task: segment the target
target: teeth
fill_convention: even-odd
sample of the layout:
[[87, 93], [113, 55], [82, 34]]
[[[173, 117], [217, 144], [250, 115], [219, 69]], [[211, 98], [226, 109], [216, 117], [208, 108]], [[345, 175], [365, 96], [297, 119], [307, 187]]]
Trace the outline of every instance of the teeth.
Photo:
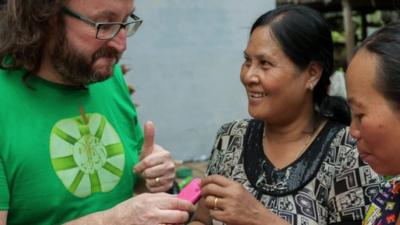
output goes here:
[[268, 94], [264, 93], [249, 93], [250, 95], [250, 97], [255, 98], [261, 98], [266, 96]]

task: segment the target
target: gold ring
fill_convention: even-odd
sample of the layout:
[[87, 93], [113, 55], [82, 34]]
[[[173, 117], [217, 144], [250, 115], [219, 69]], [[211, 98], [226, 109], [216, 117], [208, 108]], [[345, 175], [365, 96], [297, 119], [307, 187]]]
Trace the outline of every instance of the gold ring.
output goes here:
[[160, 178], [158, 176], [156, 179], [155, 177], [155, 181], [157, 185], [160, 185]]
[[217, 210], [218, 208], [218, 197], [215, 197], [214, 202], [214, 210]]

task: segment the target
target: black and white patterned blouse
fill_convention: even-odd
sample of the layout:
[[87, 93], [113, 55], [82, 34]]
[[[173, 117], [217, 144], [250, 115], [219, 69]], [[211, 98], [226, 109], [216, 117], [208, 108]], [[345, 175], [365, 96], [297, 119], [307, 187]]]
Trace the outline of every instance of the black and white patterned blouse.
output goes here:
[[[348, 128], [338, 123], [329, 121], [324, 127], [302, 155], [290, 165], [282, 169], [276, 169], [264, 154], [262, 144], [262, 139], [264, 127], [264, 123], [257, 120], [241, 120], [223, 125], [219, 131], [213, 148], [209, 166], [206, 174], [219, 174], [241, 183], [249, 192], [269, 209], [293, 225], [321, 225], [338, 223], [349, 224], [360, 224], [365, 215], [366, 207], [379, 190], [379, 185], [382, 180], [374, 171], [359, 158], [354, 139], [350, 137]], [[221, 224], [215, 221], [214, 224]]]

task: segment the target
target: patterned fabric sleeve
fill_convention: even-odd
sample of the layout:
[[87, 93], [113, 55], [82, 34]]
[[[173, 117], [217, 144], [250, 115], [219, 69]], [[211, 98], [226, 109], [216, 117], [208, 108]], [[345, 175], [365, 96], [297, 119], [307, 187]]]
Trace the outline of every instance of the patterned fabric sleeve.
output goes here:
[[246, 127], [248, 123], [246, 120], [240, 120], [225, 124], [220, 128], [218, 132], [212, 149], [209, 166], [206, 172], [206, 175], [218, 174], [230, 178], [233, 170], [237, 164], [238, 158], [239, 156], [236, 154], [224, 154], [231, 151], [235, 152], [235, 146], [241, 145], [242, 141], [243, 133], [246, 129], [243, 127]]
[[348, 127], [347, 128], [339, 132], [332, 144], [331, 148], [335, 149], [333, 158], [336, 162], [335, 165], [335, 177], [330, 190], [328, 203], [329, 207], [329, 223], [348, 223], [352, 221], [356, 222], [360, 224], [365, 215], [366, 209], [369, 205], [372, 198], [378, 191], [382, 178], [378, 175], [366, 164], [360, 159], [356, 147], [355, 140], [351, 138]]
[[9, 190], [7, 181], [4, 169], [4, 163], [2, 158], [0, 156], [0, 211], [3, 210], [8, 210], [9, 206]]
[[222, 146], [223, 138], [223, 136], [224, 132], [225, 134], [226, 126], [229, 126], [229, 124], [224, 124], [218, 131], [212, 149], [208, 167], [206, 171], [206, 175], [221, 174], [221, 170], [220, 166], [219, 166], [222, 160], [223, 154]]

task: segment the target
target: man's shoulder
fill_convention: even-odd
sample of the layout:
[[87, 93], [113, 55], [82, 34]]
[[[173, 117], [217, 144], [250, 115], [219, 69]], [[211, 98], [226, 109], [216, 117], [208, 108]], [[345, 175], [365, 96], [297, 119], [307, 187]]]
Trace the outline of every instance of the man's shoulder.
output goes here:
[[16, 90], [17, 86], [21, 86], [21, 88], [24, 84], [24, 80], [23, 79], [26, 72], [25, 70], [18, 70], [4, 69], [0, 69], [0, 86], [3, 93], [11, 92]]
[[16, 82], [14, 81], [18, 80], [22, 81], [23, 76], [27, 73], [25, 70], [21, 69], [8, 69], [0, 68], [0, 82], [3, 83]]

